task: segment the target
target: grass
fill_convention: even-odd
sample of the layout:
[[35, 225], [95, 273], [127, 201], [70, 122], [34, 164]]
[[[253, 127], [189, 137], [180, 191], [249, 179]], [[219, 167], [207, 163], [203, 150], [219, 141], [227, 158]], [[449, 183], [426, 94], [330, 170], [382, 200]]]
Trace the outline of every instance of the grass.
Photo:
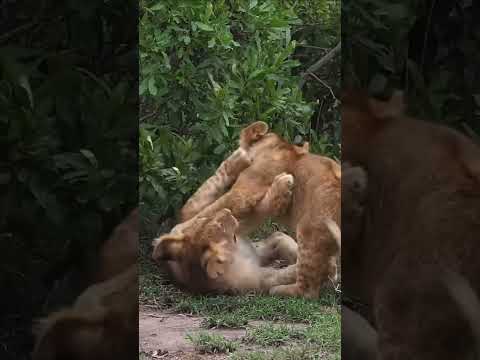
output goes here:
[[196, 315], [201, 315], [207, 318], [207, 326], [209, 323], [215, 326], [240, 327], [250, 320], [285, 321], [298, 322], [308, 324], [313, 322], [322, 317], [326, 309], [336, 305], [336, 297], [333, 292], [327, 294], [319, 300], [315, 301], [308, 300], [301, 298], [282, 298], [267, 296], [254, 295], [232, 296], [183, 296], [173, 307], [174, 311]]
[[211, 334], [206, 332], [201, 332], [195, 335], [189, 334], [187, 335], [187, 339], [191, 341], [195, 347], [196, 351], [200, 353], [207, 353], [211, 354], [224, 353], [230, 353], [235, 351], [238, 347], [238, 342], [236, 341], [227, 339], [223, 336], [215, 334]]
[[306, 339], [305, 334], [306, 330], [293, 327], [292, 325], [281, 325], [277, 326], [272, 324], [267, 324], [251, 328], [244, 339], [245, 342], [267, 347], [265, 346], [278, 346], [285, 345], [294, 341], [302, 340]]
[[267, 324], [249, 329], [244, 339], [245, 342], [263, 346], [278, 346], [285, 345], [294, 341], [303, 340], [305, 339], [305, 330], [289, 325], [284, 324], [280, 325]]
[[229, 357], [229, 360], [311, 360], [340, 359], [340, 357], [329, 357], [325, 354], [318, 351], [318, 349], [311, 348], [305, 347], [289, 347], [291, 348], [268, 350], [257, 351], [249, 352], [240, 352], [236, 353]]
[[[236, 360], [304, 360], [333, 360], [340, 359], [340, 320], [339, 295], [333, 291], [326, 291], [319, 300], [309, 300], [301, 298], [285, 298], [255, 295], [229, 296], [224, 295], [212, 296], [192, 296], [182, 292], [168, 282], [156, 266], [149, 259], [151, 237], [142, 241], [140, 288], [140, 303], [154, 305], [157, 309], [203, 317], [202, 326], [205, 330], [195, 335], [188, 335], [189, 340], [194, 344], [196, 352], [210, 354], [229, 354], [227, 359]], [[246, 334], [242, 339], [230, 340], [214, 333], [216, 328], [246, 328]], [[256, 232], [256, 238], [262, 238], [280, 228], [269, 224]], [[261, 320], [261, 324], [255, 323]]]

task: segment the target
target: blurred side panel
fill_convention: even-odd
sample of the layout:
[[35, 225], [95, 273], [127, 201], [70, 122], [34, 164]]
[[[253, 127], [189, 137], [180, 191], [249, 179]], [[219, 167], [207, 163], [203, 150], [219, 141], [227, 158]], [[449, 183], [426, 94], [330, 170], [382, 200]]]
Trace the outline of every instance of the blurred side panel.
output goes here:
[[36, 2], [18, 1], [3, 1], [0, 5], [0, 290], [0, 359], [30, 359], [35, 348], [34, 359], [123, 359], [138, 352], [138, 293], [136, 262], [138, 247], [138, 213], [134, 211], [138, 203], [138, 55], [138, 5], [136, 1], [90, 1], [86, 2], [45, 0]]
[[[462, 359], [479, 358], [478, 315], [479, 311], [478, 296], [480, 289], [479, 241], [480, 227], [480, 108], [479, 27], [480, 3], [468, 0], [450, 1], [395, 1], [345, 0], [342, 4], [342, 168], [342, 301], [348, 308], [343, 315], [343, 359]], [[351, 182], [367, 183], [352, 193]]]

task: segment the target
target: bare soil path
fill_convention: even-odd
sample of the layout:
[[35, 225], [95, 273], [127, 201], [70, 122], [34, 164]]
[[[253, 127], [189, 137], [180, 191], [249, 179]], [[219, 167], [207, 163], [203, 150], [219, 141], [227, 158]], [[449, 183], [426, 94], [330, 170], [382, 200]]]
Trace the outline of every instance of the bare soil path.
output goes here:
[[[154, 359], [224, 359], [227, 357], [223, 354], [199, 354], [195, 352], [194, 345], [185, 337], [189, 334], [193, 335], [205, 330], [201, 328], [202, 317], [195, 317], [182, 314], [175, 314], [167, 312], [162, 312], [143, 308], [140, 312], [139, 325], [139, 342], [140, 352], [145, 354]], [[208, 332], [224, 336], [227, 340], [240, 340], [246, 333], [246, 329], [212, 329]]]

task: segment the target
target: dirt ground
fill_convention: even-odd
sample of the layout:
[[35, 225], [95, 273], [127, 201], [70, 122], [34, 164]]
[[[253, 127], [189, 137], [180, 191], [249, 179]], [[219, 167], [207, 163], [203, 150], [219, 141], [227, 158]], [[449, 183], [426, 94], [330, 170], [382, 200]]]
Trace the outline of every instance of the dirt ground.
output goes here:
[[[202, 317], [195, 317], [182, 314], [176, 314], [165, 312], [161, 312], [145, 308], [140, 309], [139, 328], [139, 342], [140, 352], [147, 355], [153, 359], [165, 359], [169, 360], [178, 359], [226, 359], [226, 355], [205, 354], [201, 355], [196, 353], [193, 344], [186, 337], [187, 334], [194, 334], [202, 331], [201, 325], [202, 321]], [[246, 329], [213, 329], [208, 332], [221, 335], [230, 340], [240, 340], [246, 333]]]
[[[140, 308], [139, 327], [139, 338], [140, 360], [160, 359], [165, 360], [200, 360], [204, 359], [215, 360], [221, 360], [228, 359], [228, 354], [201, 354], [196, 351], [194, 346], [187, 338], [187, 334], [194, 335], [206, 331], [202, 326], [203, 317], [201, 317], [156, 310], [156, 309], [145, 306]], [[247, 334], [246, 328], [214, 328], [207, 330], [209, 334], [222, 336], [226, 339], [240, 342]], [[304, 328], [306, 324], [300, 324], [281, 322], [277, 322], [277, 324], [289, 325], [296, 329]], [[250, 321], [249, 327], [257, 327], [270, 323], [266, 321]], [[247, 346], [242, 349], [252, 351], [259, 349], [258, 346]]]

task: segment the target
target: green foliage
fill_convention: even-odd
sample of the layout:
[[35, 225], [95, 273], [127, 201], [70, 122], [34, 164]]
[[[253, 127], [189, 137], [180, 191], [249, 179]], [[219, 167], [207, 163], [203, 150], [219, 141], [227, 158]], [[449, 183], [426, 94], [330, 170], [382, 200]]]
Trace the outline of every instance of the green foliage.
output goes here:
[[[336, 18], [331, 9], [333, 1], [318, 1], [313, 8], [308, 2], [293, 2], [276, 0], [256, 1], [252, 0], [222, 1], [169, 0], [165, 1], [142, 0], [141, 5], [140, 34], [140, 94], [142, 98], [142, 113], [140, 137], [140, 191], [142, 204], [163, 216], [172, 214], [237, 144], [239, 130], [248, 123], [259, 119], [268, 122], [273, 130], [291, 140], [319, 137], [311, 128], [310, 120], [315, 105], [313, 97], [307, 102], [299, 88], [301, 62], [295, 58], [297, 40], [304, 44], [314, 30], [298, 32], [303, 37], [295, 38], [295, 33], [304, 26], [299, 14], [310, 20], [324, 15], [326, 27], [332, 30], [325, 34], [324, 44], [330, 44], [338, 31], [331, 24]], [[338, 147], [328, 145], [333, 141], [329, 139], [323, 144], [313, 148], [325, 150], [327, 154], [338, 153]]]
[[[13, 71], [13, 66], [17, 65], [16, 79], [4, 79], [0, 88], [0, 125], [3, 145], [7, 150], [7, 161], [3, 164], [1, 172], [2, 184], [10, 189], [10, 201], [6, 205], [8, 212], [3, 220], [18, 221], [34, 226], [49, 227], [71, 227], [73, 218], [80, 222], [89, 218], [120, 209], [127, 204], [131, 206], [135, 195], [133, 175], [135, 168], [135, 150], [128, 138], [134, 131], [135, 111], [124, 102], [130, 88], [126, 82], [112, 87], [92, 79], [80, 68], [67, 67], [47, 77], [35, 74], [38, 70], [33, 63], [28, 70], [22, 67], [19, 57], [13, 57], [10, 49], [7, 58], [6, 52], [0, 52], [0, 59], [4, 72]], [[87, 225], [82, 235], [90, 234], [97, 239], [101, 233]], [[88, 207], [92, 210], [83, 213]]]
[[[137, 107], [138, 87], [131, 74], [137, 65], [132, 41], [136, 41], [135, 31], [125, 29], [126, 22], [135, 8], [135, 2], [115, 1], [91, 1], [80, 6], [75, 2], [41, 1], [23, 9], [20, 2], [11, 2], [2, 7], [2, 14], [15, 14], [19, 23], [15, 24], [11, 18], [6, 21], [0, 41], [0, 179], [2, 194], [0, 201], [0, 265], [2, 292], [9, 295], [2, 308], [11, 319], [2, 323], [9, 331], [0, 335], [8, 344], [13, 358], [22, 359], [30, 349], [25, 337], [29, 336], [32, 318], [76, 295], [81, 284], [67, 281], [69, 289], [64, 288], [50, 297], [56, 286], [64, 281], [67, 273], [78, 270], [85, 279], [101, 243], [137, 202]], [[56, 304], [47, 303], [49, 298]]]

